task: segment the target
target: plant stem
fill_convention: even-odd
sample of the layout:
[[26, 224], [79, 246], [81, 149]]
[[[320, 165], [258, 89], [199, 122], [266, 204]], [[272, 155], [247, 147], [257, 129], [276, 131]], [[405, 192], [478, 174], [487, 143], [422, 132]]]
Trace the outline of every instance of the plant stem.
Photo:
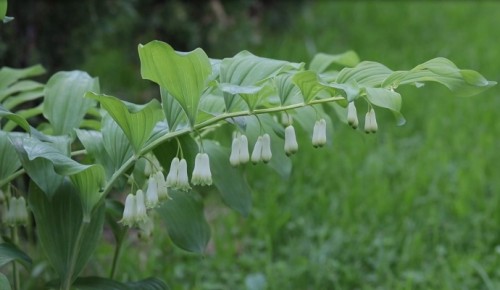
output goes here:
[[[16, 261], [14, 261], [12, 262], [13, 272], [14, 290], [19, 290], [21, 289], [20, 284], [20, 275], [18, 267]], [[17, 245], [19, 241], [17, 226], [15, 226], [11, 228], [11, 237], [14, 244], [15, 245]]]
[[11, 181], [21, 175], [25, 173], [25, 171], [24, 169], [20, 169], [7, 177], [5, 179], [1, 180], [0, 181], [0, 188], [2, 188]]
[[121, 251], [123, 243], [123, 237], [126, 233], [126, 230], [123, 235], [117, 242], [117, 244], [115, 248], [112, 264], [110, 275], [109, 279], [114, 279], [115, 274], [117, 266]]
[[82, 222], [79, 228], [78, 234], [76, 240], [76, 242], [72, 250], [71, 256], [71, 260], [69, 266], [69, 268], [67, 272], [63, 282], [61, 285], [60, 289], [63, 290], [70, 290], [72, 282], [73, 282], [72, 279], [74, 272], [75, 265], [77, 261], [78, 254], [80, 250], [83, 233], [87, 228], [89, 224], [89, 222], [82, 221]]

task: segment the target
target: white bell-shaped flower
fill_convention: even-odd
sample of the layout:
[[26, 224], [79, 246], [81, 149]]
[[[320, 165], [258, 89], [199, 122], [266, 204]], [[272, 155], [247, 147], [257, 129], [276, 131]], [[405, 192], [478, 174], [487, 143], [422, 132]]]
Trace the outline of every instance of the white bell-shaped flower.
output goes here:
[[234, 137], [232, 141], [231, 151], [230, 158], [230, 164], [233, 166], [238, 166], [240, 162], [240, 138], [237, 136]]
[[159, 201], [166, 200], [164, 199], [169, 199], [170, 197], [168, 194], [168, 189], [165, 178], [162, 172], [161, 171], [157, 171], [154, 175], [155, 180], [157, 184], [158, 193], [158, 197]]
[[136, 212], [137, 208], [136, 203], [136, 196], [130, 193], [131, 194], [128, 194], [126, 199], [123, 214], [123, 216], [120, 222], [121, 223], [125, 225], [130, 227], [134, 226], [134, 225], [136, 221]]
[[9, 207], [5, 216], [5, 223], [10, 226], [27, 225], [28, 221], [28, 214], [24, 197], [15, 198], [17, 197], [12, 197], [9, 202]]
[[135, 200], [136, 202], [136, 206], [135, 219], [136, 223], [141, 223], [146, 221], [148, 217], [147, 216], [147, 212], [146, 208], [144, 192], [140, 189], [136, 191], [136, 196]]
[[326, 144], [326, 122], [323, 118], [317, 121], [316, 121], [314, 126], [313, 131], [312, 143], [315, 148], [320, 147], [321, 147]]
[[193, 172], [191, 181], [193, 185], [200, 185], [202, 186], [207, 185], [211, 185], [212, 183], [212, 177], [210, 169], [209, 158], [208, 154], [204, 153], [198, 153], [195, 160], [195, 164]]
[[266, 133], [262, 137], [262, 147], [261, 158], [264, 163], [266, 163], [270, 161], [272, 157], [271, 144], [271, 142], [270, 135]]
[[353, 101], [348, 104], [347, 117], [347, 121], [350, 126], [355, 129], [358, 127], [359, 123], [357, 114], [357, 110]]
[[239, 164], [246, 164], [250, 159], [249, 151], [248, 146], [248, 140], [246, 136], [245, 135], [241, 135], [239, 138], [239, 146], [238, 150], [239, 154]]
[[189, 182], [187, 170], [187, 163], [185, 159], [181, 159], [179, 163], [177, 177], [177, 184], [176, 189], [187, 191], [191, 189]]
[[378, 124], [377, 124], [375, 112], [373, 108], [372, 108], [366, 113], [365, 118], [365, 131], [367, 134], [370, 133], [376, 133], [378, 129]]
[[296, 136], [294, 126], [290, 125], [285, 128], [285, 141], [284, 150], [287, 156], [289, 156], [297, 152], [298, 150], [298, 144], [296, 138]]
[[178, 170], [180, 161], [179, 160], [176, 156], [175, 158], [173, 158], [171, 163], [169, 172], [166, 179], [166, 183], [167, 187], [177, 187], [178, 181]]
[[158, 183], [156, 178], [155, 178], [154, 175], [150, 176], [148, 180], [148, 184], [146, 192], [146, 197], [145, 204], [147, 208], [153, 208], [157, 206], [159, 201], [158, 190]]
[[256, 164], [262, 160], [262, 136], [259, 136], [255, 144], [252, 152], [251, 159], [252, 163]]

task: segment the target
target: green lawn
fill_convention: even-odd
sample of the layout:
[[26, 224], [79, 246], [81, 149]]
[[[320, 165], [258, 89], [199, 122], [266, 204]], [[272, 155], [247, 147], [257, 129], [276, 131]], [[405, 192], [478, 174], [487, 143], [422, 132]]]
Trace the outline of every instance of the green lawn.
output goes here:
[[[208, 196], [206, 214], [211, 223], [213, 238], [204, 257], [188, 254], [173, 247], [159, 226], [153, 239], [147, 242], [137, 242], [133, 236], [125, 250], [117, 279], [123, 279], [156, 275], [165, 279], [173, 289], [432, 289], [440, 290], [477, 289], [500, 289], [500, 113], [499, 86], [495, 87], [477, 97], [457, 98], [444, 88], [433, 85], [419, 89], [410, 87], [399, 90], [404, 96], [403, 111], [409, 123], [398, 128], [389, 112], [378, 112], [379, 133], [369, 136], [336, 121], [334, 127], [333, 146], [313, 150], [308, 137], [302, 133], [299, 153], [293, 157], [294, 170], [290, 179], [284, 180], [262, 165], [250, 168], [248, 178], [254, 189], [254, 208], [250, 217], [244, 218], [223, 206], [216, 196]], [[352, 48], [364, 59], [382, 62], [392, 69], [407, 69], [436, 56], [448, 57], [460, 67], [478, 70], [491, 80], [500, 80], [500, 52], [498, 44], [500, 21], [500, 3], [483, 1], [405, 2], [316, 1], [306, 6], [291, 26], [277, 31], [263, 31], [261, 43], [248, 48], [255, 53], [267, 57], [306, 61], [316, 52], [338, 53]], [[101, 257], [110, 249], [105, 245], [97, 256]], [[240, 47], [235, 43], [235, 52], [249, 47]]]

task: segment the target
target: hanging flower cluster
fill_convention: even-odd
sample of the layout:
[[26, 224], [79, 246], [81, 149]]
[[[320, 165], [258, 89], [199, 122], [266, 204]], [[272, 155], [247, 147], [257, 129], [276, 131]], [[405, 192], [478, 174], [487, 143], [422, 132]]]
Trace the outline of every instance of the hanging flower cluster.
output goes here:
[[256, 164], [261, 161], [265, 163], [269, 162], [272, 158], [271, 143], [270, 135], [266, 133], [265, 135], [259, 136], [254, 147], [253, 152], [252, 150], [251, 161], [255, 164]]
[[25, 200], [22, 196], [18, 198], [14, 197], [13, 196], [10, 200], [8, 209], [6, 213], [4, 222], [9, 226], [27, 225], [28, 221], [28, 214]]
[[248, 140], [246, 136], [244, 135], [238, 135], [233, 138], [231, 150], [230, 160], [230, 164], [233, 166], [237, 166], [241, 164], [246, 164], [249, 160], [250, 159], [248, 147]]
[[372, 108], [366, 113], [365, 120], [365, 125], [364, 129], [366, 133], [376, 133], [378, 129], [375, 112], [373, 108]]
[[188, 178], [187, 169], [187, 163], [185, 159], [178, 160], [180, 159], [176, 157], [171, 162], [170, 170], [168, 174], [166, 179], [166, 183], [167, 187], [176, 189], [178, 190], [187, 191], [191, 189]]

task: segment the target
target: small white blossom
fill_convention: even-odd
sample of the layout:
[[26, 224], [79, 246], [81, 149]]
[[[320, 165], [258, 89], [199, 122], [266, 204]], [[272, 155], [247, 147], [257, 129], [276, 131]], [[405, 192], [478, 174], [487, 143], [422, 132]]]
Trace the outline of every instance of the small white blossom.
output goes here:
[[347, 121], [350, 126], [355, 129], [358, 127], [359, 123], [358, 119], [357, 112], [354, 102], [350, 102], [348, 105], [347, 117]]
[[125, 203], [123, 214], [123, 216], [120, 222], [125, 225], [131, 227], [135, 224], [136, 220], [136, 199], [135, 195], [131, 194], [128, 194]]
[[266, 133], [262, 137], [262, 147], [261, 158], [264, 163], [266, 163], [270, 161], [272, 157], [271, 144], [271, 142], [270, 135]]
[[261, 161], [262, 159], [262, 138], [263, 137], [259, 136], [254, 146], [251, 157], [251, 161], [255, 164]]
[[296, 136], [294, 126], [290, 125], [285, 128], [285, 141], [284, 150], [287, 156], [289, 156], [297, 152], [298, 150], [298, 144], [296, 138]]
[[153, 208], [157, 206], [159, 201], [158, 190], [158, 183], [156, 178], [153, 175], [149, 177], [147, 190], [146, 191], [146, 197], [145, 204], [147, 208]]
[[231, 151], [230, 160], [230, 164], [233, 166], [238, 166], [240, 162], [239, 154], [240, 146], [240, 139], [237, 135], [232, 141]]
[[138, 190], [137, 190], [135, 199], [136, 203], [136, 207], [135, 218], [136, 223], [141, 223], [146, 221], [148, 217], [147, 216], [147, 212], [145, 202], [144, 192], [140, 189]]
[[28, 221], [28, 214], [24, 197], [15, 198], [17, 197], [12, 197], [9, 202], [9, 207], [5, 216], [5, 220], [4, 221], [6, 225], [12, 226], [27, 225]]
[[316, 120], [313, 131], [312, 143], [315, 148], [320, 147], [321, 147], [326, 144], [326, 122], [323, 118], [317, 121]]
[[168, 194], [168, 189], [165, 178], [162, 172], [161, 171], [157, 171], [154, 175], [155, 180], [157, 184], [158, 194], [158, 198], [160, 201], [163, 200], [170, 198]]
[[195, 164], [193, 172], [191, 181], [193, 185], [211, 185], [212, 183], [212, 177], [210, 169], [209, 161], [209, 157], [208, 154], [204, 153], [198, 153], [195, 160]]
[[366, 113], [365, 120], [365, 131], [367, 134], [370, 133], [376, 133], [378, 129], [375, 112], [373, 108], [372, 108]]
[[172, 161], [170, 166], [170, 170], [168, 174], [166, 179], [166, 183], [168, 187], [176, 187], [178, 182], [178, 169], [180, 161], [179, 160], [176, 156]]
[[177, 184], [176, 189], [187, 191], [191, 189], [189, 182], [187, 171], [187, 163], [185, 159], [181, 159], [179, 163], [177, 177]]
[[248, 147], [248, 140], [246, 136], [245, 135], [241, 135], [239, 138], [239, 149], [238, 147], [239, 155], [239, 163], [242, 164], [246, 164], [249, 160], [250, 159]]

